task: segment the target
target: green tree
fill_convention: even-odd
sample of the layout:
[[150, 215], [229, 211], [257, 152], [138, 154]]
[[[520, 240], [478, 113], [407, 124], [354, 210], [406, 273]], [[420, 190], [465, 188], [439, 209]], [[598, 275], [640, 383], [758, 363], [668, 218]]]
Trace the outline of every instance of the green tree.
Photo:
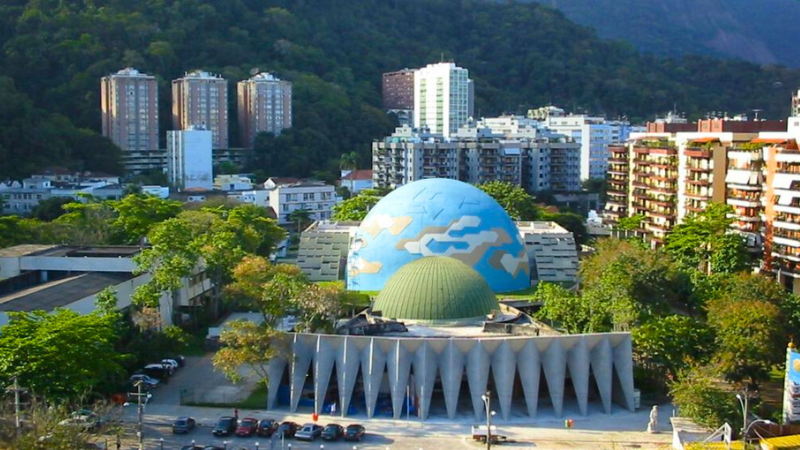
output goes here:
[[775, 350], [785, 348], [785, 330], [780, 309], [775, 304], [762, 300], [743, 299], [728, 297], [724, 297], [710, 301], [706, 306], [709, 326], [715, 331], [715, 339], [717, 351], [714, 358], [715, 366], [727, 380], [735, 382], [748, 382], [750, 386], [757, 387], [758, 383], [769, 379], [769, 373], [773, 365], [777, 364], [784, 359], [784, 353]]
[[645, 217], [643, 214], [637, 214], [632, 216], [620, 218], [617, 225], [617, 229], [625, 231], [635, 231], [642, 228], [642, 223]]
[[235, 382], [241, 381], [243, 377], [241, 369], [243, 366], [249, 368], [259, 379], [260, 383], [266, 385], [269, 373], [267, 362], [281, 352], [285, 355], [290, 355], [289, 349], [281, 346], [281, 341], [276, 340], [277, 332], [271, 327], [265, 324], [259, 325], [250, 321], [239, 320], [231, 322], [228, 329], [223, 331], [220, 336], [221, 348], [213, 355], [213, 364], [215, 368], [223, 373], [226, 377]]
[[338, 221], [363, 221], [368, 213], [382, 197], [379, 191], [372, 189], [368, 189], [362, 191], [357, 195], [341, 202], [333, 207], [332, 219]]
[[350, 151], [352, 152], [342, 154], [340, 158], [339, 168], [342, 170], [356, 170], [358, 166], [359, 154], [354, 151]]
[[54, 222], [71, 226], [69, 242], [74, 245], [108, 245], [116, 243], [118, 239], [117, 229], [113, 225], [116, 215], [109, 202], [102, 201], [90, 195], [82, 195], [82, 201], [76, 201], [62, 205], [66, 213], [57, 218]]
[[287, 215], [287, 219], [291, 222], [295, 223], [296, 227], [296, 232], [301, 233], [304, 228], [311, 222], [311, 211], [304, 209], [297, 209], [292, 211]]
[[605, 203], [607, 198], [607, 182], [605, 178], [590, 178], [582, 182], [582, 189], [589, 192], [599, 194], [599, 198], [602, 205]]
[[692, 365], [706, 362], [714, 350], [713, 334], [705, 324], [698, 319], [680, 315], [670, 315], [655, 318], [632, 330], [632, 335], [637, 363], [655, 374], [662, 383], [674, 378], [681, 372], [688, 369]]
[[534, 197], [529, 194], [521, 187], [508, 182], [498, 181], [493, 181], [476, 186], [489, 195], [502, 206], [513, 220], [532, 221], [539, 219], [539, 212], [535, 204]]
[[730, 205], [711, 202], [703, 211], [687, 216], [681, 224], [676, 225], [667, 237], [665, 249], [679, 262], [689, 267], [696, 268], [706, 273], [720, 272], [727, 273], [732, 273], [745, 269], [747, 257], [743, 239], [738, 235], [732, 234], [730, 227], [733, 219], [728, 216], [734, 212]]
[[554, 213], [556, 214], [544, 213], [542, 219], [555, 222], [564, 228], [573, 233], [577, 245], [586, 244], [589, 240], [589, 235], [583, 217], [577, 214], [569, 212]]
[[140, 243], [154, 225], [170, 218], [176, 217], [182, 210], [181, 202], [163, 199], [155, 196], [141, 194], [127, 195], [120, 200], [109, 203], [112, 209], [116, 212], [117, 216], [112, 225], [118, 229], [124, 243], [131, 244]]
[[537, 312], [537, 317], [548, 321], [572, 334], [608, 331], [610, 327], [604, 314], [605, 306], [590, 304], [581, 294], [566, 289], [559, 285], [545, 282], [541, 282], [536, 286], [535, 298], [542, 303], [542, 308]]
[[703, 370], [692, 370], [681, 374], [671, 386], [670, 393], [674, 403], [680, 407], [681, 415], [690, 418], [698, 424], [712, 429], [720, 427], [724, 423], [734, 424], [742, 422], [740, 410], [734, 395], [718, 386], [710, 375]]
[[63, 208], [64, 205], [75, 202], [73, 198], [67, 197], [52, 197], [47, 199], [40, 201], [38, 205], [32, 210], [31, 215], [33, 218], [48, 222], [55, 220], [67, 212]]
[[55, 401], [73, 400], [92, 390], [100, 383], [120, 378], [124, 375], [119, 362], [125, 357], [118, 353], [114, 346], [117, 339], [114, 316], [97, 313], [82, 315], [69, 310], [59, 309], [52, 313], [43, 311], [25, 312], [9, 312], [10, 322], [0, 331], [0, 378], [6, 385], [12, 376], [17, 376], [20, 384], [35, 393]]

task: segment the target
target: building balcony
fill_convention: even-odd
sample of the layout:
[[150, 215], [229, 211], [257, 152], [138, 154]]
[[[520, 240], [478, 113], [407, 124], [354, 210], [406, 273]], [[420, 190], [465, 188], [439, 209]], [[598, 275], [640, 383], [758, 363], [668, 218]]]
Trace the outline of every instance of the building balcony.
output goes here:
[[614, 197], [626, 197], [628, 196], [628, 192], [626, 190], [618, 189], [611, 189], [607, 190], [607, 195]]
[[712, 157], [712, 151], [708, 149], [705, 149], [697, 147], [690, 147], [685, 150], [684, 153], [687, 156], [691, 158], [708, 159]]
[[649, 211], [648, 213], [649, 215], [654, 217], [658, 217], [671, 220], [675, 218], [676, 216], [674, 212], [668, 211]]
[[787, 234], [780, 232], [776, 231], [772, 239], [773, 243], [776, 244], [796, 248], [800, 247], [800, 237], [796, 234]]
[[800, 223], [791, 222], [785, 221], [780, 221], [776, 220], [772, 223], [774, 228], [779, 229], [796, 231], [800, 231]]
[[617, 157], [613, 156], [607, 159], [610, 164], [613, 164], [628, 165], [629, 161], [627, 158], [621, 157]]

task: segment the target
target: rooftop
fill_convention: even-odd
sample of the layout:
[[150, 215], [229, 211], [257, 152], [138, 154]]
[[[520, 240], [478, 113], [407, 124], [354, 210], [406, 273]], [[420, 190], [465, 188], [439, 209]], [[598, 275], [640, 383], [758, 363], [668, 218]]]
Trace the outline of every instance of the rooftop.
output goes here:
[[344, 180], [371, 180], [373, 176], [373, 170], [363, 169], [361, 170], [354, 170], [341, 178]]
[[12, 258], [30, 255], [35, 253], [60, 247], [59, 245], [46, 245], [26, 244], [0, 249], [0, 258]]
[[50, 311], [59, 307], [63, 307], [99, 292], [109, 286], [116, 285], [135, 277], [130, 273], [109, 273], [94, 272], [90, 273], [83, 273], [43, 284], [0, 297], [0, 311], [28, 311], [41, 310]]

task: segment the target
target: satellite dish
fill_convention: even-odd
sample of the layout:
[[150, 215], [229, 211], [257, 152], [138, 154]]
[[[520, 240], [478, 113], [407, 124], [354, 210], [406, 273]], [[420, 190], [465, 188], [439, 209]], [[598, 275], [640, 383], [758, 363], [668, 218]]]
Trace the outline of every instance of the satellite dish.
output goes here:
[[257, 67], [250, 69], [250, 75], [257, 75], [260, 71], [261, 70]]

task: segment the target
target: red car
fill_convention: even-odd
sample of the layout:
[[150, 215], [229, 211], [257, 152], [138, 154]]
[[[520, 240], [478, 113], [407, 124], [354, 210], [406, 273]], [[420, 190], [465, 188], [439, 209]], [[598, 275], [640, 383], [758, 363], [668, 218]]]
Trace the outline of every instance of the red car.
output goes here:
[[254, 418], [243, 418], [235, 432], [236, 436], [245, 437], [249, 437], [254, 435], [257, 429], [258, 425], [258, 420]]

